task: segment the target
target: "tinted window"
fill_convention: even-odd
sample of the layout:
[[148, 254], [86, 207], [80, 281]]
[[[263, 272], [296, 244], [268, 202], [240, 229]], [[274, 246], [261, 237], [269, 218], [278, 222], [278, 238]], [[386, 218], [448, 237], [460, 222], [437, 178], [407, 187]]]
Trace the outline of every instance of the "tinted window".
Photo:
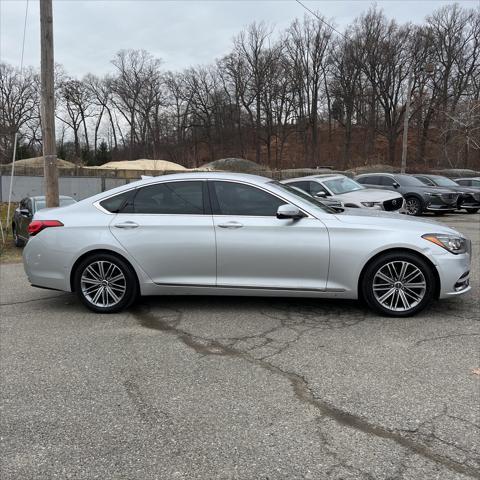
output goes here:
[[358, 178], [356, 181], [361, 184], [378, 185], [380, 185], [380, 181], [381, 177], [379, 176], [366, 176], [364, 177]]
[[131, 190], [126, 192], [125, 192], [100, 202], [100, 205], [106, 210], [113, 213], [118, 213], [125, 205], [128, 200], [134, 196], [135, 190]]
[[330, 193], [320, 184], [316, 182], [310, 182], [310, 192], [312, 195], [316, 195], [320, 192], [324, 192], [327, 196], [330, 196]]
[[382, 176], [381, 178], [380, 176], [380, 183], [378, 184], [385, 186], [393, 186], [395, 182], [395, 180], [391, 177], [386, 176]]
[[286, 202], [258, 188], [243, 184], [231, 182], [212, 182], [214, 191], [218, 202], [218, 214], [227, 215], [266, 216], [276, 216], [277, 211], [279, 206], [285, 204]]
[[290, 186], [299, 188], [304, 191], [308, 193], [311, 193], [310, 187], [312, 182], [304, 181], [300, 181], [302, 182], [291, 182], [287, 184], [290, 185]]
[[414, 186], [423, 187], [426, 185], [425, 184], [416, 178], [412, 176], [406, 175], [397, 175], [396, 174], [395, 179], [400, 185], [405, 186]]
[[416, 178], [420, 180], [423, 183], [428, 186], [434, 186], [435, 184], [429, 179], [425, 177], [417, 176]]
[[193, 181], [185, 181], [183, 182], [166, 182], [140, 188], [136, 194], [133, 203], [133, 213], [152, 214], [204, 214], [203, 197], [203, 182]]

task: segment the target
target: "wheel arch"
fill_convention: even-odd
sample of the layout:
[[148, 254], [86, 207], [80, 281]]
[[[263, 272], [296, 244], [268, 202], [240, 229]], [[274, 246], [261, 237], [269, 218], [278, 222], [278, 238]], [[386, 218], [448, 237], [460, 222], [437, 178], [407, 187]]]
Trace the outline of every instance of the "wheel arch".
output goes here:
[[140, 284], [137, 271], [132, 264], [126, 257], [115, 251], [104, 248], [100, 248], [102, 249], [97, 249], [88, 251], [84, 253], [78, 258], [77, 258], [70, 271], [70, 284], [71, 292], [75, 292], [75, 284], [74, 280], [76, 271], [81, 262], [90, 256], [101, 254], [108, 254], [118, 258], [127, 264], [132, 271], [134, 275], [137, 285], [137, 291], [140, 292]]
[[366, 271], [369, 265], [375, 261], [380, 257], [386, 254], [396, 253], [399, 254], [406, 253], [414, 255], [426, 262], [430, 267], [434, 275], [436, 280], [435, 291], [435, 298], [439, 298], [440, 293], [441, 289], [441, 283], [439, 274], [436, 267], [432, 261], [426, 256], [416, 250], [408, 248], [402, 247], [397, 247], [395, 248], [389, 248], [378, 252], [374, 255], [367, 261], [363, 267], [359, 276], [357, 287], [357, 294], [359, 299], [363, 299], [363, 293], [361, 288]]

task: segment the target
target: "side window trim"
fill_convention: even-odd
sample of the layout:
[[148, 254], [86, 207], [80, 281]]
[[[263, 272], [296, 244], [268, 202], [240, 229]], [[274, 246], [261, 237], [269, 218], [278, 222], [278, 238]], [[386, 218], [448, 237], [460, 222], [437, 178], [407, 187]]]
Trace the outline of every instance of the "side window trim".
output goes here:
[[[207, 183], [206, 179], [186, 179], [184, 180], [178, 180], [160, 181], [134, 187], [130, 189], [101, 199], [95, 202], [93, 205], [104, 213], [111, 215], [125, 214], [132, 215], [161, 215], [165, 216], [174, 215], [192, 216], [205, 215], [212, 215], [212, 210], [210, 198], [208, 197]], [[138, 193], [142, 188], [160, 184], [183, 182], [184, 181], [193, 182], [191, 181], [202, 182], [203, 207], [204, 211], [203, 213], [188, 214], [164, 213], [145, 213], [125, 212], [124, 210], [127, 205], [133, 206], [135, 198]], [[104, 208], [101, 204], [104, 201], [127, 192], [130, 192], [130, 196], [124, 200], [118, 212], [111, 212]]]

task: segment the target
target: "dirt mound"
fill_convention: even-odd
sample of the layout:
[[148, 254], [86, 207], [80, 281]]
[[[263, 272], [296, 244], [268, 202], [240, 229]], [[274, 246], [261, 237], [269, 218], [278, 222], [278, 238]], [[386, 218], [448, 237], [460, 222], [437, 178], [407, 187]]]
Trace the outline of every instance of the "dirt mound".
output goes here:
[[356, 175], [367, 173], [393, 173], [398, 172], [398, 168], [392, 167], [391, 165], [381, 164], [377, 164], [373, 165], [367, 165], [358, 167], [351, 169], [345, 171]]
[[[35, 168], [42, 167], [43, 169], [44, 163], [44, 157], [31, 157], [33, 158], [24, 159], [15, 161], [15, 167], [28, 168]], [[57, 157], [57, 166], [60, 168], [75, 168], [75, 164]], [[11, 166], [11, 163], [7, 165]]]
[[138, 160], [124, 161], [114, 161], [98, 166], [89, 168], [103, 169], [124, 170], [162, 171], [184, 171], [188, 169], [178, 164], [164, 160], [136, 159]]
[[215, 170], [244, 173], [264, 171], [269, 170], [267, 167], [260, 165], [255, 162], [246, 159], [238, 158], [226, 158], [213, 161], [200, 167], [201, 170]]

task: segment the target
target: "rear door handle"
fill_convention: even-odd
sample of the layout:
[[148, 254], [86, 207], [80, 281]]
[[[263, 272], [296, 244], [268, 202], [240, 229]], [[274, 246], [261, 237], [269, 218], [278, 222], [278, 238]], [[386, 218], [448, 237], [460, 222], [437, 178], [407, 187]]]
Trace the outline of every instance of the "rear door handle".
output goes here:
[[244, 227], [242, 226], [244, 225], [238, 222], [230, 221], [232, 222], [227, 222], [223, 224], [219, 224], [218, 227], [222, 228], [231, 229], [236, 229]]
[[139, 227], [140, 226], [136, 223], [131, 221], [126, 221], [126, 222], [115, 224], [114, 227], [124, 229], [131, 229]]

